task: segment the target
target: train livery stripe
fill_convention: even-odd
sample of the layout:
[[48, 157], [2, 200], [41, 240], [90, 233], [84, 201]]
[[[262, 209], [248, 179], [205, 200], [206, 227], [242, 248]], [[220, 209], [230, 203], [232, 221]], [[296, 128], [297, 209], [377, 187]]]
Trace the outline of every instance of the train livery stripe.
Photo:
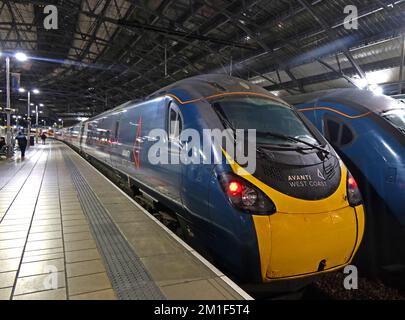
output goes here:
[[221, 93], [199, 98], [188, 100], [183, 101], [176, 95], [169, 93], [164, 94], [173, 98], [181, 104], [183, 105], [200, 101], [204, 99], [209, 100], [207, 99], [217, 98], [225, 96], [240, 95], [250, 95], [262, 97], [277, 101], [282, 103], [285, 104], [285, 102], [277, 98], [270, 95], [252, 92], [223, 92], [225, 93]]
[[330, 111], [338, 114], [343, 116], [347, 118], [353, 119], [365, 117], [371, 114], [373, 112], [366, 112], [366, 113], [354, 116], [349, 115], [342, 112], [329, 107], [323, 106], [316, 106], [318, 107], [314, 107], [299, 109], [297, 110], [301, 112], [317, 110], [321, 109]]

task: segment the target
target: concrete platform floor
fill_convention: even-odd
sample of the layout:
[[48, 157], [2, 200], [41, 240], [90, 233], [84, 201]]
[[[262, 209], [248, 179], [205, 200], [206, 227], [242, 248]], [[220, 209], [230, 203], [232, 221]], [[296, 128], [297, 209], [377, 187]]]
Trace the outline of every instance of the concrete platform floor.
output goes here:
[[[0, 299], [120, 299], [119, 286], [115, 280], [121, 276], [112, 269], [98, 236], [84, 206], [80, 193], [72, 179], [72, 173], [66, 163], [72, 163], [91, 189], [103, 209], [107, 211], [111, 220], [119, 230], [119, 237], [123, 237], [131, 249], [129, 254], [140, 261], [140, 267], [150, 279], [164, 299], [247, 299], [251, 298], [219, 271], [159, 223], [66, 145], [52, 140], [46, 145], [40, 145], [30, 148], [23, 162], [17, 155], [15, 160], [0, 160]], [[143, 292], [139, 296], [148, 298], [148, 292]], [[133, 281], [139, 281], [135, 275]]]

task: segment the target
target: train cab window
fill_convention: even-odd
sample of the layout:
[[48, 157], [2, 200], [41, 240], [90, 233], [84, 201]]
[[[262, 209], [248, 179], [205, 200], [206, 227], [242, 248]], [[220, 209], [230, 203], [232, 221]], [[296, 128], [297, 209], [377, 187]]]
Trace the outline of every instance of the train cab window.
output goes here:
[[325, 124], [324, 130], [325, 136], [329, 141], [332, 145], [340, 147], [350, 144], [355, 138], [355, 134], [353, 130], [347, 124], [340, 120], [336, 119], [331, 119], [329, 115], [326, 115], [324, 124]]
[[335, 122], [334, 120], [328, 119], [326, 121], [326, 135], [328, 139], [331, 143], [337, 143], [339, 138], [339, 131], [340, 127], [339, 123]]
[[170, 105], [169, 114], [169, 120], [168, 127], [169, 139], [174, 139], [178, 138], [183, 128], [183, 121], [182, 116], [179, 109], [178, 108], [175, 104], [171, 103]]
[[348, 126], [343, 124], [342, 128], [342, 132], [340, 144], [343, 145], [349, 144], [352, 140], [353, 140], [354, 136], [351, 130], [350, 130]]

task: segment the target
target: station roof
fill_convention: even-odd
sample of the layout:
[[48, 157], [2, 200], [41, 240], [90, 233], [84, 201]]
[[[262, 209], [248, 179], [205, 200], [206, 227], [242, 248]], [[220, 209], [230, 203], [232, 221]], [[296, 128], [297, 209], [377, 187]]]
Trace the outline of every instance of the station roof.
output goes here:
[[[3, 53], [23, 51], [31, 58], [25, 63], [12, 62], [12, 72], [21, 73], [21, 87], [40, 87], [41, 101], [55, 117], [91, 116], [129, 100], [143, 97], [169, 84], [184, 78], [205, 73], [226, 73], [252, 81], [271, 91], [283, 94], [293, 94], [336, 87], [354, 86], [349, 79], [369, 76], [384, 80], [384, 91], [397, 94], [399, 67], [404, 58], [401, 48], [405, 31], [405, 0], [290, 0], [237, 0], [157, 0], [139, 1], [117, 0], [20, 0], [14, 1], [0, 0], [0, 48]], [[44, 7], [50, 4], [55, 5], [58, 11], [58, 30], [47, 30], [44, 26]], [[348, 14], [343, 11], [347, 5], [354, 5], [358, 12], [358, 29], [346, 29], [344, 22]], [[5, 80], [2, 76], [0, 86], [4, 92]], [[20, 101], [16, 93], [15, 100]]]

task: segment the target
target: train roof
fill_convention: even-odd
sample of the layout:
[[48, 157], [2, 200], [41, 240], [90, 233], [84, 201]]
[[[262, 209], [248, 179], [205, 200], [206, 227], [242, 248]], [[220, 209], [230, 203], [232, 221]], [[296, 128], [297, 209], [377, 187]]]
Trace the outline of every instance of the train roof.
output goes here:
[[405, 104], [398, 100], [385, 95], [375, 95], [372, 91], [353, 88], [342, 88], [338, 89], [326, 90], [308, 93], [306, 94], [283, 97], [287, 102], [294, 105], [319, 101], [321, 100], [326, 101], [335, 101], [340, 103], [349, 104], [352, 102], [362, 106], [372, 112], [379, 113], [394, 109], [404, 108]]
[[[174, 83], [156, 91], [143, 99], [131, 100], [111, 109], [104, 111], [104, 112], [93, 117], [89, 121], [98, 119], [108, 114], [119, 111], [129, 106], [162, 96], [166, 94], [175, 92], [178, 90], [186, 91], [190, 100], [206, 97], [225, 92], [255, 92], [266, 95], [270, 98], [286, 105], [286, 102], [261, 87], [242, 79], [224, 74], [204, 74], [180, 80]], [[81, 123], [78, 123], [73, 126], [79, 125]]]
[[196, 99], [226, 92], [255, 92], [266, 95], [273, 99], [283, 103], [286, 103], [279, 98], [263, 88], [243, 79], [242, 79], [224, 74], [206, 74], [204, 75], [200, 75], [188, 78], [178, 81], [155, 92], [146, 98], [149, 99], [179, 90], [183, 90], [187, 91], [188, 99]]

